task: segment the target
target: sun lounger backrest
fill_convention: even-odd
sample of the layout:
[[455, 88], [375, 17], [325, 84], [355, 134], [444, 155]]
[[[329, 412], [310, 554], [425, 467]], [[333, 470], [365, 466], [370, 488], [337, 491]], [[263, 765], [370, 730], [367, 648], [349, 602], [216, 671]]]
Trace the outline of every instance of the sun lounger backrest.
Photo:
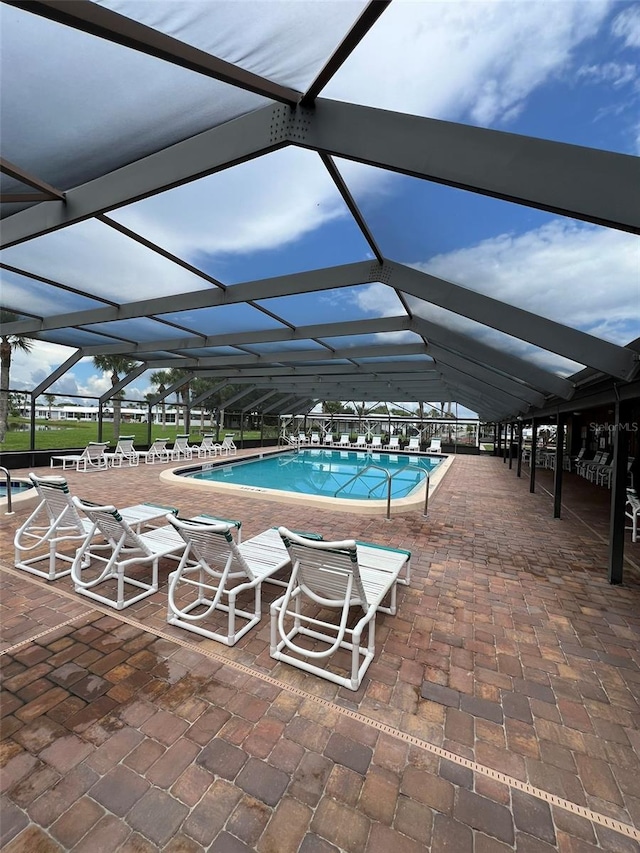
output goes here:
[[221, 572], [231, 559], [236, 573], [241, 570], [252, 581], [255, 576], [239, 550], [231, 534], [231, 526], [227, 524], [205, 524], [184, 519], [168, 518], [167, 520], [176, 528], [183, 539], [190, 547], [189, 558], [195, 560], [202, 560], [217, 572]]
[[279, 532], [290, 555], [292, 564], [298, 566], [298, 581], [308, 596], [313, 599], [327, 599], [337, 603], [344, 602], [350, 587], [352, 596], [357, 596], [366, 608], [366, 595], [362, 585], [358, 566], [356, 541], [352, 540], [337, 542], [325, 542], [316, 540], [304, 539], [281, 527]]
[[136, 534], [122, 517], [113, 505], [98, 505], [82, 501], [74, 496], [72, 500], [75, 506], [86, 514], [89, 519], [100, 531], [107, 541], [115, 544], [120, 543], [121, 547], [134, 548], [141, 551], [147, 556], [151, 556], [151, 551], [140, 537]]
[[29, 477], [33, 484], [52, 523], [64, 516], [64, 523], [66, 527], [76, 527], [79, 535], [85, 535], [81, 517], [71, 499], [70, 491], [66, 479], [59, 477], [38, 478], [35, 474], [30, 474]]
[[89, 442], [82, 455], [87, 457], [92, 460], [99, 458], [103, 456], [107, 446], [107, 443]]

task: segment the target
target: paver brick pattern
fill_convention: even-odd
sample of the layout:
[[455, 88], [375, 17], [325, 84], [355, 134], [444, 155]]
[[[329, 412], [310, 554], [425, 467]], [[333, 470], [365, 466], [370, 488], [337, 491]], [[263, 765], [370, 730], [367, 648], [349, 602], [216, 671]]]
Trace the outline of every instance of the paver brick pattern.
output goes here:
[[[160, 592], [124, 611], [139, 627], [95, 610], [74, 594], [68, 577], [52, 583], [2, 570], [3, 649], [53, 630], [2, 655], [2, 842], [6, 851], [59, 850], [253, 850], [263, 853], [351, 851], [485, 853], [637, 849], [635, 842], [558, 807], [340, 714], [338, 710], [226, 665], [236, 661], [314, 695], [631, 825], [640, 827], [640, 578], [629, 566], [621, 588], [606, 583], [606, 513], [598, 512], [599, 491], [577, 496], [573, 507], [588, 506], [589, 527], [568, 512], [562, 521], [551, 519], [548, 494], [529, 495], [528, 484], [495, 458], [458, 457], [431, 503], [429, 518], [405, 513], [389, 524], [377, 518], [217, 495], [182, 486], [162, 493], [162, 502], [177, 505], [184, 517], [202, 510], [242, 519], [245, 538], [275, 524], [320, 531], [327, 538], [356, 538], [413, 549], [412, 586], [400, 589], [398, 615], [379, 618], [376, 659], [356, 694], [270, 660], [268, 618], [231, 649], [166, 625], [166, 577], [174, 564], [162, 564]], [[116, 505], [158, 498], [158, 466], [91, 475], [69, 473], [71, 489], [88, 500], [110, 498]], [[11, 567], [14, 521], [0, 520], [0, 560]], [[264, 613], [277, 590], [264, 589]], [[640, 547], [627, 544], [629, 557], [638, 562]], [[155, 636], [154, 629], [191, 645]]]

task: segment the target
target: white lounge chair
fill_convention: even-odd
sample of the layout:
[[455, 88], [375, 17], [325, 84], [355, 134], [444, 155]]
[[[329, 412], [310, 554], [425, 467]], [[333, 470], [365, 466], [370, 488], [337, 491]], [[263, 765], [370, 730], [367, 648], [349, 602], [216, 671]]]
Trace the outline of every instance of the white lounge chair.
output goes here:
[[382, 440], [381, 436], [377, 435], [373, 435], [375, 436], [372, 436], [371, 449], [373, 450], [382, 448]]
[[[290, 555], [293, 569], [285, 594], [272, 603], [270, 653], [272, 657], [352, 690], [357, 690], [368, 667], [375, 655], [375, 619], [378, 611], [396, 614], [396, 587], [400, 573], [410, 562], [411, 552], [360, 543], [351, 540], [335, 542], [311, 541], [281, 527], [279, 532]], [[329, 659], [342, 648], [350, 652], [350, 675], [346, 677], [328, 669]], [[303, 598], [323, 609], [336, 609], [340, 617], [334, 622], [326, 622], [317, 615], [306, 615], [302, 609]], [[363, 614], [353, 628], [347, 628], [351, 607], [361, 608]], [[361, 646], [361, 635], [367, 628], [367, 646]], [[383, 608], [382, 603], [389, 593], [389, 605]], [[295, 640], [299, 637], [303, 638], [304, 646]]]
[[[158, 590], [158, 564], [160, 559], [167, 557], [178, 559], [185, 547], [184, 541], [171, 526], [158, 527], [148, 532], [137, 533], [113, 505], [97, 505], [81, 501], [75, 496], [71, 499], [77, 509], [85, 514], [91, 523], [91, 528], [84, 542], [77, 551], [71, 567], [71, 576], [76, 592], [119, 610], [151, 595]], [[139, 573], [127, 574], [129, 568], [142, 566], [151, 567], [151, 580], [142, 580]], [[129, 598], [125, 598], [125, 584], [143, 591]], [[91, 540], [99, 533], [105, 540], [97, 545]], [[83, 578], [82, 570], [91, 570], [91, 579]], [[94, 591], [101, 584], [104, 594]], [[95, 568], [96, 563], [103, 566], [101, 571]], [[165, 518], [174, 517], [165, 514]]]
[[347, 432], [347, 434], [341, 434], [340, 441], [339, 443], [341, 447], [349, 447], [350, 445], [350, 436]]
[[391, 435], [387, 447], [390, 450], [400, 450], [399, 436], [397, 435]]
[[[72, 497], [66, 480], [62, 476], [39, 477], [32, 473], [28, 475], [41, 500], [38, 505], [16, 532], [14, 539], [15, 561], [16, 567], [49, 580], [55, 580], [70, 573], [74, 555], [70, 550], [79, 548], [91, 533], [93, 525], [85, 517], [81, 516], [72, 501]], [[176, 508], [152, 504], [139, 504], [122, 509], [121, 513], [135, 531], [139, 531], [143, 526], [164, 518], [168, 512], [178, 513]], [[46, 564], [46, 569], [40, 568], [40, 564]]]
[[[81, 454], [74, 454], [62, 456], [52, 456], [50, 459], [50, 468], [62, 467], [63, 471], [69, 468], [74, 468], [78, 471], [99, 470], [106, 470], [108, 466], [108, 460], [105, 453], [108, 444], [105, 442], [90, 442]], [[62, 465], [55, 465], [53, 461], [60, 461]]]
[[313, 445], [319, 445], [320, 443], [320, 436], [318, 432], [312, 432], [310, 438], [310, 443]]
[[324, 444], [327, 445], [333, 445], [333, 434], [331, 433], [327, 433], [324, 438]]
[[143, 458], [146, 464], [154, 464], [157, 462], [166, 462], [170, 460], [171, 456], [171, 450], [166, 447], [170, 439], [167, 438], [156, 438], [147, 451], [138, 451], [139, 457]]
[[440, 438], [432, 438], [427, 453], [442, 453], [441, 444], [442, 442]]
[[[273, 579], [274, 575], [289, 564], [289, 555], [276, 529], [268, 530], [240, 544], [235, 544], [228, 524], [203, 524], [181, 519], [169, 518], [170, 522], [186, 545], [178, 569], [169, 575], [168, 606], [168, 623], [231, 646], [261, 620], [261, 588], [263, 581], [285, 586], [286, 582]], [[227, 614], [225, 630], [203, 624], [216, 610]], [[248, 611], [238, 606], [238, 597], [246, 592], [253, 593], [253, 611]], [[239, 629], [236, 622], [238, 618], [246, 621]]]
[[190, 460], [193, 456], [193, 450], [197, 451], [197, 445], [189, 445], [189, 435], [187, 434], [176, 435], [173, 447], [170, 452], [172, 460], [178, 460], [183, 457]]
[[108, 463], [112, 467], [121, 467], [124, 461], [128, 462], [129, 466], [137, 466], [139, 463], [139, 454], [134, 447], [135, 436], [120, 436], [114, 452], [110, 453], [105, 453]]
[[600, 471], [605, 470], [611, 465], [611, 458], [609, 454], [605, 452], [599, 463], [593, 462], [587, 465], [585, 469], [584, 475], [590, 482], [595, 483], [597, 476]]
[[222, 444], [214, 442], [214, 434], [204, 434], [200, 445], [196, 445], [198, 458], [206, 458], [217, 455], [218, 453], [222, 454]]
[[637, 493], [634, 489], [627, 489], [627, 500], [625, 508], [625, 515], [631, 521], [631, 526], [624, 528], [632, 531], [632, 542], [637, 542], [638, 520], [640, 513], [640, 499]]
[[221, 453], [228, 455], [237, 455], [237, 448], [234, 442], [234, 434], [226, 434], [221, 445]]
[[356, 442], [351, 444], [351, 446], [357, 449], [366, 449], [366, 435], [362, 434], [358, 434], [356, 438]]
[[576, 472], [581, 476], [586, 477], [587, 473], [591, 466], [602, 464], [607, 456], [606, 451], [596, 452], [593, 458], [585, 460], [584, 458], [576, 465]]
[[407, 446], [406, 450], [413, 452], [420, 452], [420, 441], [419, 437], [410, 437], [408, 446]]

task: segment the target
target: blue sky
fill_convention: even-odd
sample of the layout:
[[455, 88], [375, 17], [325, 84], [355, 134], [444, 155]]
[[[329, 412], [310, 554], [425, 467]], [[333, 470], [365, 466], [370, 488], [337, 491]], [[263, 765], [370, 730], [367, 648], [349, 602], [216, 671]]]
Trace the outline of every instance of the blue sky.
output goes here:
[[[322, 96], [634, 155], [640, 154], [640, 84], [638, 74], [640, 8], [637, 4], [604, 0], [442, 3], [397, 1], [391, 5], [324, 92]], [[640, 335], [640, 257], [634, 237], [338, 159], [337, 164], [385, 255], [622, 344]], [[366, 259], [372, 254], [315, 153], [289, 148], [113, 213], [113, 217], [227, 284]], [[85, 281], [89, 263], [95, 272], [97, 288], [122, 299], [202, 287], [201, 282], [167, 267], [167, 262], [129, 245], [104, 227], [88, 223], [7, 251], [7, 262], [66, 281]], [[399, 313], [396, 296], [387, 288], [375, 285], [316, 297], [297, 297], [289, 305], [291, 322], [316, 322]], [[576, 367], [433, 307], [425, 314], [565, 373]], [[27, 359], [16, 353], [11, 381], [16, 386], [30, 386], [48, 375], [70, 352], [46, 343]], [[88, 361], [79, 364], [56, 384], [56, 391], [101, 394], [110, 384]], [[151, 388], [144, 376], [128, 392], [134, 398]], [[75, 266], [68, 266], [71, 248]]]

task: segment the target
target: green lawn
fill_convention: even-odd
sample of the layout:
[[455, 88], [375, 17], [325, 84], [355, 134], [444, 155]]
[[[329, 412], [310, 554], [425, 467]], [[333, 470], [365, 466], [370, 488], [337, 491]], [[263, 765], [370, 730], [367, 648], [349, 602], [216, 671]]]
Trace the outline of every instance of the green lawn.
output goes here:
[[[65, 421], [59, 422], [37, 421], [37, 425], [47, 427], [47, 429], [37, 429], [35, 436], [35, 450], [83, 448], [90, 442], [98, 440], [98, 424], [94, 422], [85, 422]], [[10, 418], [10, 425], [14, 426], [20, 424], [27, 429], [10, 429], [6, 434], [5, 441], [0, 444], [0, 451], [25, 451], [29, 449], [30, 434], [28, 421]], [[147, 445], [147, 424], [125, 423], [121, 425], [120, 435], [135, 435], [135, 446]], [[184, 428], [173, 426], [169, 427], [152, 423], [152, 440], [161, 437], [174, 441], [176, 434], [183, 434]], [[112, 426], [111, 422], [103, 424], [103, 440], [114, 444]], [[201, 435], [199, 426], [193, 425], [190, 434], [191, 443], [199, 443]], [[244, 430], [243, 439], [260, 439], [260, 432]], [[220, 441], [225, 433], [233, 433], [235, 438], [239, 441], [240, 431], [232, 429], [220, 430]], [[276, 437], [277, 433], [273, 428], [269, 429], [265, 428], [265, 438]]]

